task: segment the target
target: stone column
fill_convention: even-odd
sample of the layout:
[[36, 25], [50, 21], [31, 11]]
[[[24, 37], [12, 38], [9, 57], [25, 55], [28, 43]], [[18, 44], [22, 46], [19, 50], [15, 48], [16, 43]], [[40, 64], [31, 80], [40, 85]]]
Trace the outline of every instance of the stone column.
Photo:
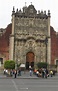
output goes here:
[[48, 36], [46, 37], [48, 37], [47, 50], [47, 63], [50, 64], [51, 64], [51, 42], [50, 29], [50, 11], [48, 11]]
[[14, 30], [15, 18], [15, 12], [13, 7], [12, 16], [12, 32], [10, 36], [10, 40], [9, 51], [9, 58], [10, 60], [14, 60]]

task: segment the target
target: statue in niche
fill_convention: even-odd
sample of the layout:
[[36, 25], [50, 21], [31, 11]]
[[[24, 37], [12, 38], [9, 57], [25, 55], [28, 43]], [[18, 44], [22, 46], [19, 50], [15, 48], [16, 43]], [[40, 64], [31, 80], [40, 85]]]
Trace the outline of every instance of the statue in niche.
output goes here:
[[29, 47], [32, 47], [32, 41], [29, 41]]

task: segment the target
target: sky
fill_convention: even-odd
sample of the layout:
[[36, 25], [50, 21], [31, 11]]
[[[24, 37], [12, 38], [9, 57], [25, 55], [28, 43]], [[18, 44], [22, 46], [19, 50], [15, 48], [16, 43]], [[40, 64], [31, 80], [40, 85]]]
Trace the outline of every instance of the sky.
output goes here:
[[24, 8], [22, 7], [25, 6], [25, 2], [26, 2], [26, 6], [29, 6], [31, 3], [31, 1], [37, 11], [40, 10], [41, 12], [41, 10], [45, 11], [45, 9], [47, 14], [49, 9], [51, 14], [50, 24], [54, 29], [54, 30], [58, 32], [58, 8], [57, 10], [58, 6], [58, 0], [0, 0], [0, 28], [6, 28], [8, 24], [12, 23], [11, 22], [12, 16], [11, 18], [13, 7], [14, 5], [15, 9], [15, 12], [17, 8], [20, 9]]

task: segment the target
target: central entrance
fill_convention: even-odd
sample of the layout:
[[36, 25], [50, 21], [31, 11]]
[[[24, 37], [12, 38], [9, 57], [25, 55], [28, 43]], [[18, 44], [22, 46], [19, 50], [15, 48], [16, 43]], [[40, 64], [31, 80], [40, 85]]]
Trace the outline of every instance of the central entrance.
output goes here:
[[34, 67], [34, 53], [32, 52], [28, 52], [26, 55], [26, 69], [30, 69], [29, 68], [30, 65], [33, 69]]

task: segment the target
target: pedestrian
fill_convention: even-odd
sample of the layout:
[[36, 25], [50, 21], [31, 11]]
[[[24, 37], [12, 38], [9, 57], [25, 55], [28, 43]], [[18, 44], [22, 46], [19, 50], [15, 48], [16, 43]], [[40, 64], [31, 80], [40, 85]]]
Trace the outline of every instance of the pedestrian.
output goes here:
[[38, 69], [36, 73], [37, 77], [39, 77], [39, 73]]
[[51, 69], [50, 74], [52, 78], [53, 75], [53, 71]]
[[6, 69], [4, 69], [4, 76], [6, 73]]
[[30, 76], [32, 76], [32, 70], [30, 68]]
[[47, 69], [45, 69], [45, 78], [47, 78]]
[[8, 70], [6, 68], [6, 76], [8, 76]]
[[10, 76], [13, 76], [13, 70], [11, 68], [10, 72]]
[[18, 72], [18, 76], [21, 76], [21, 68], [19, 68]]
[[14, 78], [18, 77], [17, 76], [17, 70], [15, 70], [14, 73]]
[[45, 74], [44, 73], [44, 68], [42, 68], [42, 77], [43, 79]]

